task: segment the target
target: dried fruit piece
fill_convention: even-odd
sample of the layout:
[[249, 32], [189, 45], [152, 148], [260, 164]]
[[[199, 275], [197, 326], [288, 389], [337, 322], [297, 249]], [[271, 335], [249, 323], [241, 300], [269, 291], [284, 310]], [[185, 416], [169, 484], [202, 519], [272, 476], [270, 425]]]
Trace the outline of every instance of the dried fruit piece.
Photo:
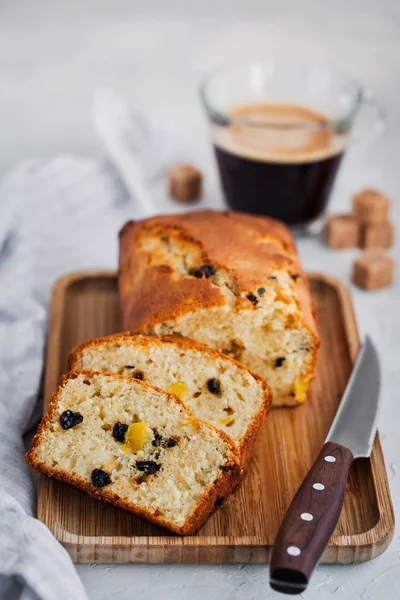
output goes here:
[[157, 432], [154, 433], [154, 438], [152, 441], [152, 446], [156, 447], [158, 446], [162, 446], [163, 442], [163, 439], [161, 435]]
[[165, 442], [164, 446], [168, 448], [175, 447], [177, 444], [177, 440], [174, 438], [168, 438]]
[[111, 483], [111, 479], [109, 475], [104, 471], [101, 469], [94, 469], [92, 472], [91, 476], [92, 484], [96, 487], [103, 487]]
[[169, 387], [167, 391], [174, 394], [179, 398], [182, 400], [187, 393], [188, 393], [188, 389], [186, 384], [183, 382], [179, 381], [174, 383]]
[[170, 448], [176, 446], [178, 442], [175, 438], [169, 437], [171, 438], [164, 438], [157, 432], [154, 433], [154, 438], [152, 441], [152, 445], [155, 447], [165, 447]]
[[126, 445], [129, 446], [131, 451], [136, 452], [143, 449], [147, 431], [147, 425], [144, 421], [130, 424], [126, 433], [125, 439]]
[[294, 387], [294, 393], [296, 400], [297, 403], [300, 404], [304, 403], [306, 399], [306, 395], [307, 385], [306, 381], [304, 377], [300, 376], [296, 383]]
[[257, 289], [257, 292], [259, 296], [263, 296], [265, 293], [265, 288], [261, 287]]
[[286, 360], [286, 358], [284, 357], [278, 357], [275, 362], [274, 365], [276, 367], [281, 367], [284, 363]]
[[234, 424], [235, 420], [235, 419], [231, 417], [227, 417], [225, 418], [219, 418], [218, 421], [221, 424], [228, 427]]
[[137, 371], [131, 376], [134, 378], [138, 380], [142, 380], [144, 379], [144, 375], [142, 371]]
[[219, 394], [220, 392], [220, 382], [216, 379], [212, 378], [207, 381], [207, 386], [209, 391], [214, 394]]
[[215, 270], [213, 266], [208, 264], [206, 264], [197, 269], [194, 269], [191, 273], [194, 277], [199, 278], [206, 278], [206, 279], [211, 277], [215, 274]]
[[128, 429], [128, 425], [118, 422], [114, 425], [112, 436], [118, 441], [122, 443], [126, 440], [125, 439], [126, 433]]
[[63, 429], [67, 430], [79, 424], [83, 421], [83, 416], [79, 412], [75, 412], [70, 410], [66, 410], [61, 414], [60, 419], [60, 423]]
[[163, 439], [161, 435], [157, 432], [154, 433], [154, 438], [152, 441], [152, 446], [156, 447], [162, 445]]
[[290, 274], [291, 277], [293, 281], [296, 281], [299, 277], [300, 279], [301, 275], [297, 273], [293, 274]]
[[307, 344], [303, 344], [299, 346], [299, 351], [303, 351], [307, 352], [311, 351], [311, 347]]
[[152, 475], [159, 471], [161, 467], [162, 466], [154, 461], [137, 461], [136, 464], [136, 468], [140, 471], [144, 473], [146, 475]]
[[249, 294], [246, 296], [249, 301], [254, 305], [256, 305], [258, 302], [258, 298], [253, 294]]
[[300, 397], [296, 397], [296, 402], [297, 404], [301, 404], [305, 403], [306, 399], [306, 395], [304, 393], [304, 395]]

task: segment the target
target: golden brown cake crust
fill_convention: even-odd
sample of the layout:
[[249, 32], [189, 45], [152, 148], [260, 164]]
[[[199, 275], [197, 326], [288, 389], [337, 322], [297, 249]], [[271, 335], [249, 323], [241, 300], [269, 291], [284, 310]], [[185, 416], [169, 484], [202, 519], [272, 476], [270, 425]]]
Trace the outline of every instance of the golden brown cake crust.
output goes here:
[[[317, 338], [316, 326], [308, 283], [300, 263], [291, 233], [284, 224], [273, 219], [234, 212], [205, 210], [183, 214], [158, 216], [143, 221], [126, 223], [120, 233], [120, 251], [119, 284], [123, 324], [123, 328], [136, 332], [144, 332], [153, 325], [171, 319], [176, 319], [185, 314], [196, 310], [226, 304], [226, 299], [222, 291], [207, 278], [177, 277], [170, 264], [149, 265], [149, 253], [144, 250], [141, 243], [144, 236], [154, 235], [155, 240], [170, 230], [176, 239], [198, 245], [202, 264], [210, 264], [227, 270], [234, 280], [237, 295], [251, 291], [263, 285], [267, 277], [277, 270], [285, 270], [296, 277], [296, 296], [305, 323]], [[251, 304], [246, 298], [239, 298], [242, 305]]]
[[268, 385], [262, 377], [252, 371], [246, 366], [226, 355], [205, 345], [190, 339], [177, 336], [134, 335], [129, 332], [124, 333], [100, 338], [83, 343], [72, 350], [69, 356], [69, 367], [71, 371], [77, 371], [79, 367], [78, 362], [79, 356], [85, 348], [98, 346], [102, 345], [105, 341], [118, 343], [122, 340], [132, 340], [133, 344], [137, 339], [142, 343], [150, 346], [166, 344], [171, 344], [176, 345], [184, 349], [194, 349], [213, 357], [227, 361], [235, 365], [239, 369], [247, 372], [257, 381], [262, 385], [264, 393], [263, 403], [261, 408], [255, 416], [250, 424], [246, 435], [238, 448], [239, 451], [241, 464], [244, 465], [252, 458], [252, 450], [254, 446], [258, 432], [271, 404], [272, 394]]
[[161, 526], [181, 535], [193, 534], [222, 503], [239, 482], [242, 474], [238, 453], [231, 439], [222, 431], [194, 417], [189, 409], [175, 396], [148, 384], [122, 375], [112, 374], [106, 376], [129, 381], [133, 385], [142, 386], [155, 389], [173, 398], [174, 402], [179, 403], [192, 421], [215, 431], [229, 446], [230, 461], [215, 483], [200, 500], [182, 527], [178, 527], [174, 524], [154, 514], [139, 506], [121, 499], [111, 492], [103, 488], [97, 488], [90, 482], [83, 478], [74, 476], [40, 462], [37, 457], [37, 451], [54, 414], [57, 410], [59, 397], [63, 388], [69, 379], [75, 378], [81, 374], [85, 374], [89, 377], [99, 373], [92, 371], [71, 371], [60, 378], [57, 389], [54, 394], [46, 412], [32, 441], [32, 447], [26, 455], [26, 461], [28, 465], [50, 477], [56, 478], [72, 485], [87, 493], [95, 498], [100, 499], [138, 515], [150, 522]]

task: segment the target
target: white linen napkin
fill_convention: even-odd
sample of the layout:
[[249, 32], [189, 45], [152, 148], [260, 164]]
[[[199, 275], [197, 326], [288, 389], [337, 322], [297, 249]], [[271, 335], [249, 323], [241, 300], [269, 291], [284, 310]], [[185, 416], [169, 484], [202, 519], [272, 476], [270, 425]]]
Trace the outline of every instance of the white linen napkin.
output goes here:
[[[155, 209], [150, 192], [149, 181], [164, 171], [166, 160], [174, 160], [172, 138], [151, 127], [141, 118], [130, 114], [112, 95], [103, 93], [97, 100], [94, 113], [95, 126], [125, 182], [126, 188], [109, 162], [63, 156], [46, 162], [37, 160], [25, 162], [6, 177], [0, 185], [0, 599], [47, 600], [84, 600], [87, 596], [68, 555], [46, 527], [35, 518], [34, 488], [32, 475], [24, 461], [23, 435], [40, 416], [40, 405], [37, 401], [40, 389], [50, 293], [56, 279], [73, 270], [115, 268], [117, 264], [117, 242], [119, 229], [127, 219], [149, 216]], [[179, 207], [167, 199], [163, 201], [163, 210], [176, 211]]]

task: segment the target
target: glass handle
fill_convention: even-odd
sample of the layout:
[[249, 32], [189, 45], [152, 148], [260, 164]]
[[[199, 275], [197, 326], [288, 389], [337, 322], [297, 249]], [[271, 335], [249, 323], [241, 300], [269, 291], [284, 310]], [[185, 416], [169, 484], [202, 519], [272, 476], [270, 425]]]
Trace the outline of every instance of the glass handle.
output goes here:
[[353, 142], [358, 143], [362, 143], [371, 141], [379, 135], [385, 130], [387, 118], [386, 111], [374, 95], [369, 92], [366, 92], [357, 118], [352, 136]]

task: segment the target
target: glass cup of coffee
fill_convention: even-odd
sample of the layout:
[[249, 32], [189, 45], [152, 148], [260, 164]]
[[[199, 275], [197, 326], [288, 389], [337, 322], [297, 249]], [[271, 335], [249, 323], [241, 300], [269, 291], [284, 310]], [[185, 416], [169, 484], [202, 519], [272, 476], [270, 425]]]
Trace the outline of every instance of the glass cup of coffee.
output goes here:
[[[306, 227], [320, 218], [325, 212], [334, 181], [347, 146], [351, 129], [365, 97], [362, 87], [355, 81], [331, 68], [320, 66], [303, 66], [291, 61], [287, 64], [273, 60], [223, 69], [214, 72], [205, 79], [199, 91], [209, 119], [216, 157], [227, 202], [231, 209], [278, 218], [291, 226]], [[368, 117], [372, 129], [381, 119], [379, 108], [370, 101], [373, 114]]]

